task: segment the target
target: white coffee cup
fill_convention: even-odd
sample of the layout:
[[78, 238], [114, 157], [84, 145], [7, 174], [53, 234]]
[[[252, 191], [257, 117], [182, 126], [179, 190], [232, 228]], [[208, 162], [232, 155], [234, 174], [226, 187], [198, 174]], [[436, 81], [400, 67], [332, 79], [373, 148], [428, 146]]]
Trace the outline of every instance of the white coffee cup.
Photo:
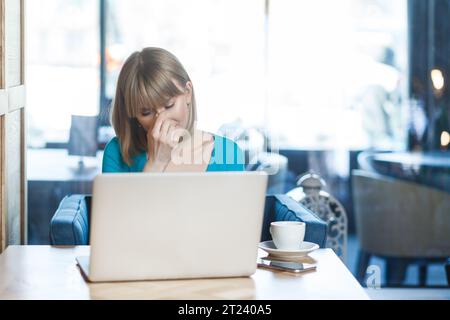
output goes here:
[[277, 249], [284, 250], [298, 250], [303, 242], [305, 234], [305, 223], [296, 221], [281, 221], [279, 222], [272, 222], [270, 228], [270, 233], [272, 237], [274, 243]]

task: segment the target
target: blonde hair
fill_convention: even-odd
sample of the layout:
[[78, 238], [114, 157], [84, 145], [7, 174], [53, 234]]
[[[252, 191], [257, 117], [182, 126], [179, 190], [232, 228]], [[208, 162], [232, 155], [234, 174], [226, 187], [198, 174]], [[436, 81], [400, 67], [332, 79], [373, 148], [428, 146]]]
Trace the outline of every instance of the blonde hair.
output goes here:
[[[112, 108], [110, 120], [118, 139], [123, 160], [128, 166], [132, 164], [132, 157], [147, 150], [147, 135], [144, 129], [139, 125], [136, 116], [143, 109], [149, 108], [155, 111], [159, 107], [166, 104], [169, 99], [184, 93], [174, 84], [173, 79], [182, 87], [191, 80], [183, 66], [175, 56], [163, 48], [149, 47], [139, 52], [135, 52], [125, 61], [118, 78], [116, 92]], [[192, 93], [189, 114], [187, 129], [192, 135], [197, 114], [194, 90], [192, 85]], [[149, 154], [150, 158], [154, 155]]]

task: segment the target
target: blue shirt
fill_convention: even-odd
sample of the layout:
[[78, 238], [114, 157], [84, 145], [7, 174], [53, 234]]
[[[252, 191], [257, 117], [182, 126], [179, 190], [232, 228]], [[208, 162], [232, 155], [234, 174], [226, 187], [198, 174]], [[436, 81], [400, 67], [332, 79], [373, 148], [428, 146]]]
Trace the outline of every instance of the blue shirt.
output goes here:
[[[214, 146], [212, 151], [211, 158], [206, 170], [207, 172], [220, 171], [245, 171], [244, 158], [244, 153], [236, 143], [229, 139], [218, 135], [213, 135], [214, 139]], [[142, 172], [147, 162], [147, 156], [145, 151], [131, 158], [133, 161], [131, 166], [129, 166], [123, 161], [121, 153], [118, 139], [115, 137], [109, 141], [105, 148], [103, 156], [102, 171], [103, 173], [120, 172]]]

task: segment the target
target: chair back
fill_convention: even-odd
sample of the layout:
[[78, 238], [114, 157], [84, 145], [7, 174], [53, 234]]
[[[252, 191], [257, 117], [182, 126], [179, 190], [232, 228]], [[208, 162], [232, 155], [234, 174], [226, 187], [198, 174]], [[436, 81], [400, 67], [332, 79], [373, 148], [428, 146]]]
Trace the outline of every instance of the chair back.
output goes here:
[[356, 227], [362, 250], [375, 255], [411, 258], [437, 258], [450, 256], [450, 194], [433, 188], [384, 176], [371, 172], [359, 170], [353, 170], [352, 175], [352, 186]]

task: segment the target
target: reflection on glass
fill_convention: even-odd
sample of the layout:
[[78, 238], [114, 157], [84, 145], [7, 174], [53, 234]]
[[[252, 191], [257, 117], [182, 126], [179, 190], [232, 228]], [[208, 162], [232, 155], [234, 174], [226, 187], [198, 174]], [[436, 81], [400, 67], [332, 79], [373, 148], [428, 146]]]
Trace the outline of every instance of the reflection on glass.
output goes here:
[[447, 131], [443, 131], [441, 134], [441, 144], [442, 148], [443, 148], [447, 149], [450, 143], [450, 135]]
[[431, 77], [433, 85], [433, 87], [437, 90], [442, 90], [444, 87], [445, 83], [443, 74], [441, 70], [437, 69], [433, 69], [431, 72]]

